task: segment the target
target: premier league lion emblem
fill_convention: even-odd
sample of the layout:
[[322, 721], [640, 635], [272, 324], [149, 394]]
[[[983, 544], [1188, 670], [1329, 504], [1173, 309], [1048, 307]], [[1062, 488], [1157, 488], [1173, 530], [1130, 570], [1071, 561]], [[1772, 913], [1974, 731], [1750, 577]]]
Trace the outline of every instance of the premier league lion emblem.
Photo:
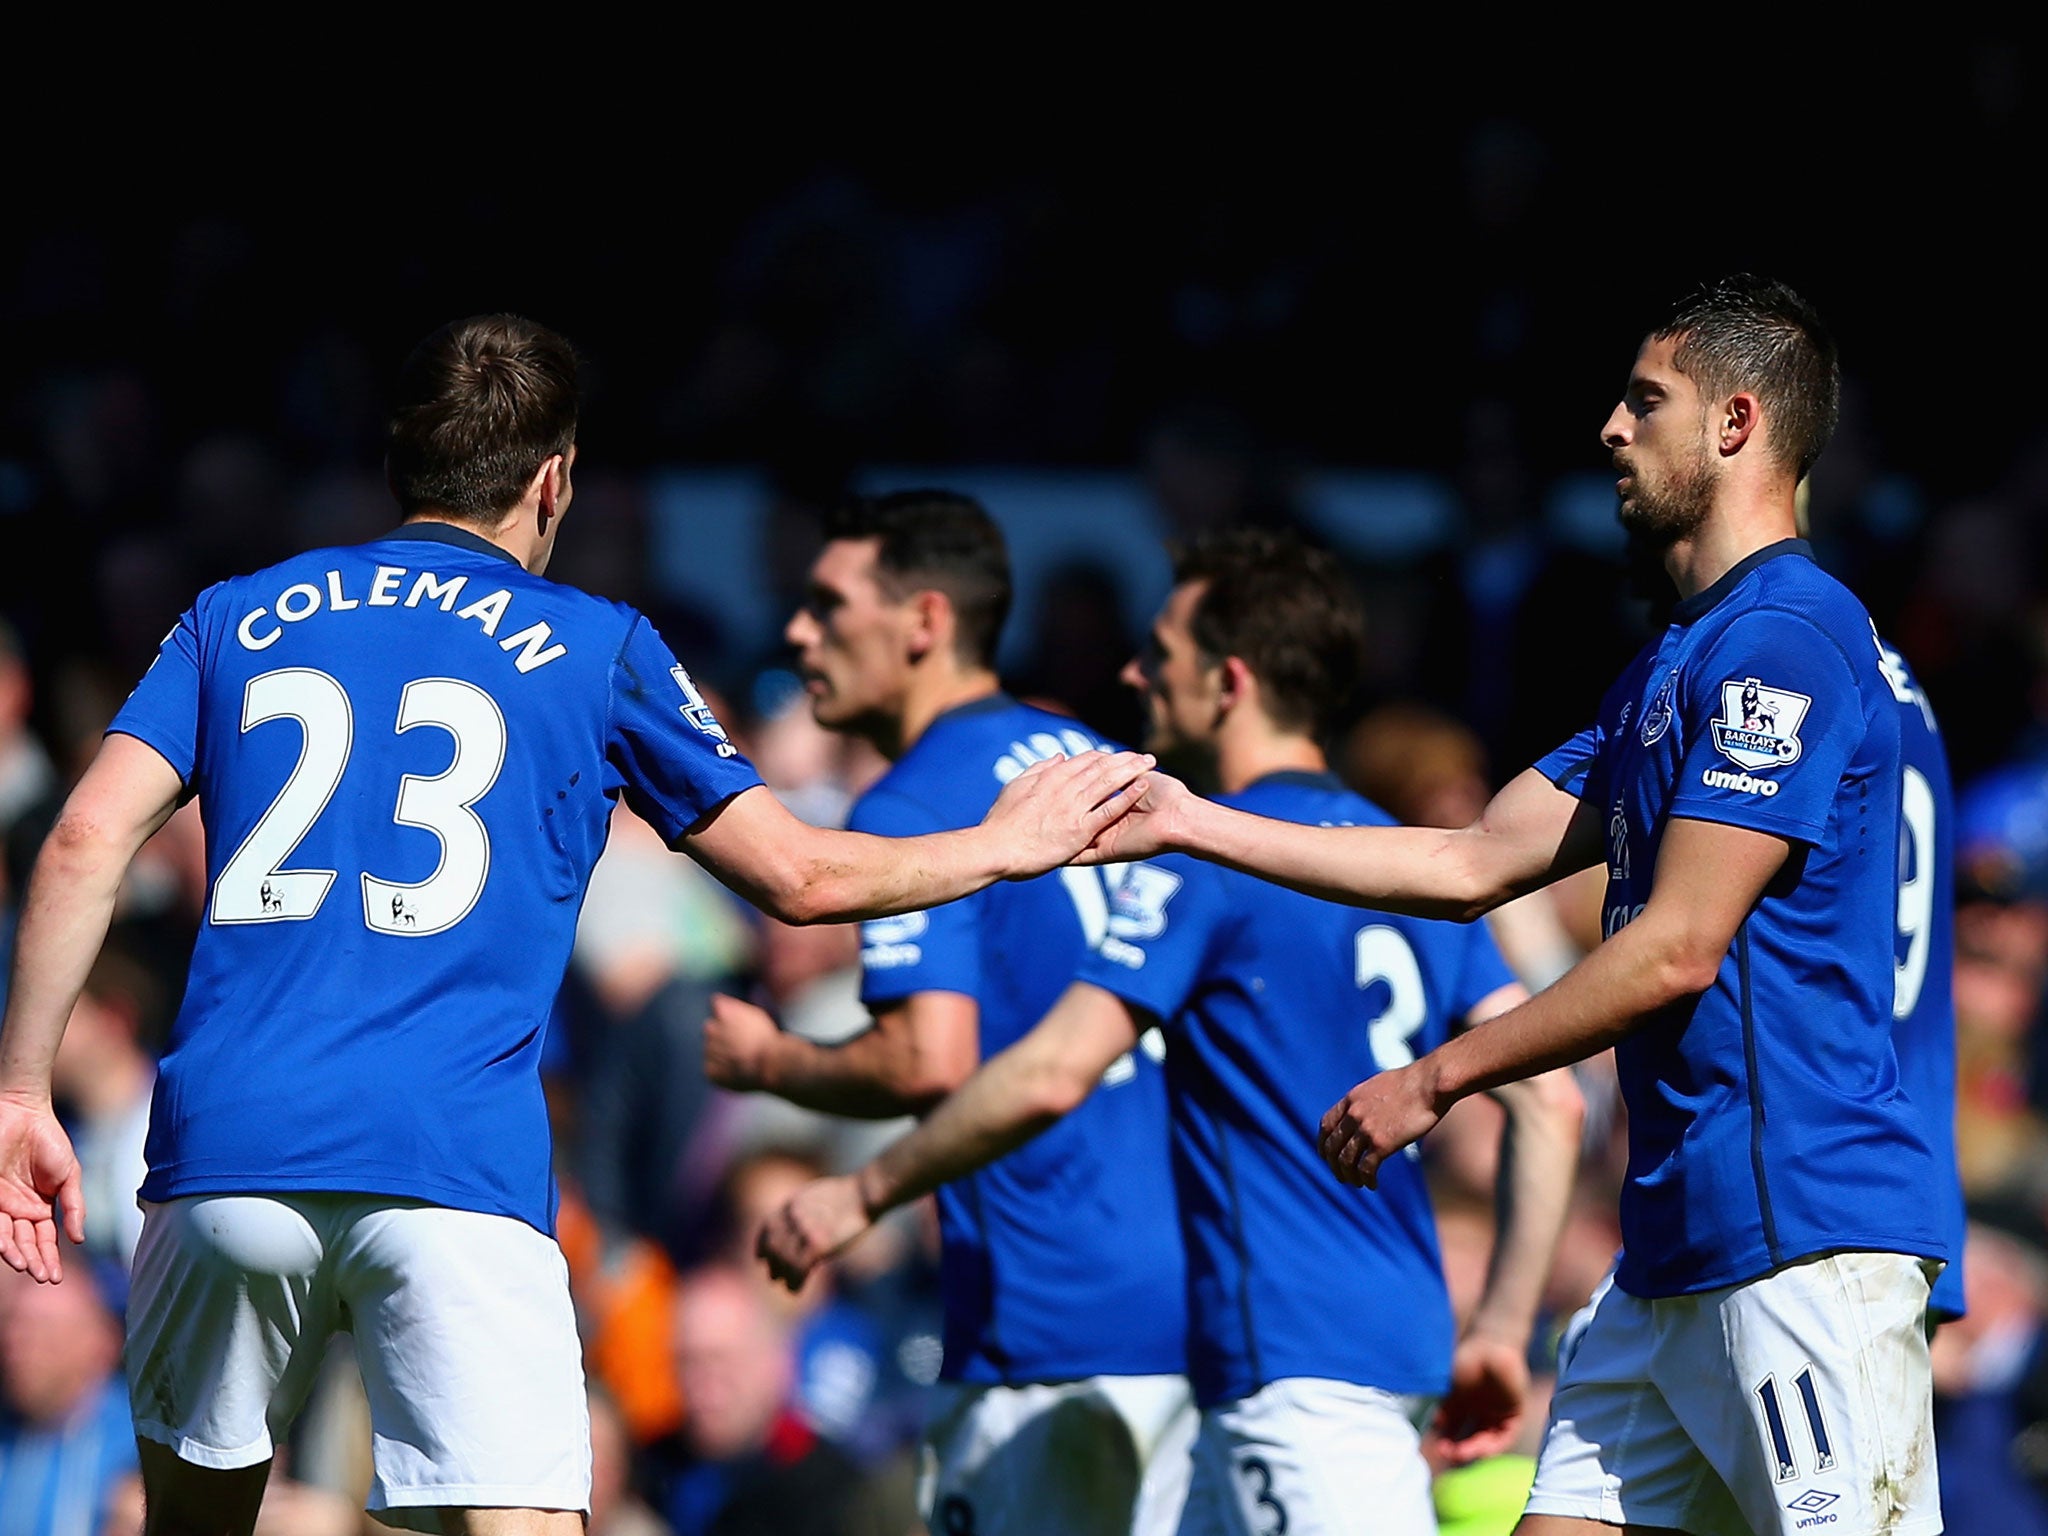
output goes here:
[[1722, 714], [1710, 724], [1714, 742], [1721, 754], [1746, 770], [1785, 766], [1797, 761], [1802, 751], [1798, 730], [1812, 702], [1811, 696], [1763, 685], [1757, 677], [1722, 682]]
[[684, 667], [677, 665], [671, 668], [671, 674], [682, 693], [685, 702], [678, 707], [690, 723], [716, 743], [716, 751], [721, 758], [735, 756], [738, 750], [729, 740], [724, 729]]

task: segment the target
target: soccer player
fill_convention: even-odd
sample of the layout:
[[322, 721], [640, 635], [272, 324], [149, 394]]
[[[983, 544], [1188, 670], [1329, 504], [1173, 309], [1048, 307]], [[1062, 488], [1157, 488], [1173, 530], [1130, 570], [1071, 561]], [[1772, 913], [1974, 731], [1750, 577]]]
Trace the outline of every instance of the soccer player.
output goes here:
[[[954, 1534], [1170, 1531], [1182, 1504], [1193, 1416], [1185, 1375], [1183, 1264], [1169, 1169], [1163, 1072], [1135, 1040], [1099, 1065], [1104, 1090], [1053, 1134], [939, 1190], [945, 1393], [930, 1425], [923, 1504], [934, 1531]], [[893, 764], [853, 809], [852, 826], [895, 836], [975, 824], [1006, 782], [1046, 756], [1091, 753], [1101, 740], [1073, 719], [1021, 703], [1002, 692], [992, 661], [1012, 590], [1002, 533], [978, 502], [942, 491], [904, 491], [842, 508], [810, 575], [808, 603], [787, 626], [820, 724], [870, 739]], [[1083, 867], [990, 889], [947, 906], [868, 923], [863, 934], [863, 999], [875, 1014], [872, 1028], [833, 1047], [781, 1032], [760, 1008], [722, 997], [706, 1029], [707, 1071], [726, 1088], [766, 1090], [813, 1109], [876, 1118], [923, 1112], [1043, 1017], [1111, 918], [1103, 873]]]
[[[1462, 1096], [1616, 1046], [1631, 1133], [1618, 1284], [1563, 1365], [1523, 1536], [1634, 1530], [1797, 1532], [1813, 1522], [1855, 1531], [1939, 1529], [1925, 1323], [1929, 1268], [1947, 1249], [1934, 1188], [1940, 1169], [1918, 1110], [1903, 1093], [1892, 1040], [1900, 782], [1899, 713], [1868, 616], [1795, 537], [1795, 491], [1833, 429], [1839, 389], [1835, 349], [1808, 304], [1785, 286], [1744, 275], [1713, 284], [1681, 303], [1645, 341], [1601, 438], [1615, 457], [1624, 526], [1656, 547], [1680, 598], [1667, 627], [1610, 689], [1595, 725], [1509, 784], [1467, 829], [1306, 828], [1212, 804], [1161, 778], [1091, 856], [1115, 860], [1174, 847], [1314, 892], [1387, 909], [1465, 918], [1605, 858], [1605, 943], [1535, 999], [1401, 1068], [1366, 1080], [1325, 1116], [1321, 1150], [1341, 1178], [1366, 1183]], [[1752, 683], [1770, 724], [1745, 725], [1742, 699]]]
[[[982, 1069], [918, 1129], [855, 1175], [813, 1183], [769, 1222], [763, 1241], [773, 1269], [794, 1283], [892, 1207], [1085, 1113], [1101, 1075], [1156, 1021], [1164, 1026], [1175, 1173], [1189, 1264], [1190, 1371], [1203, 1415], [1183, 1532], [1435, 1532], [1420, 1431], [1431, 1401], [1454, 1460], [1494, 1453], [1510, 1442], [1522, 1401], [1534, 1315], [1568, 1200], [1577, 1148], [1578, 1095], [1566, 1073], [1505, 1085], [1499, 1242], [1465, 1338], [1456, 1341], [1422, 1166], [1407, 1158], [1387, 1168], [1380, 1200], [1362, 1200], [1326, 1177], [1312, 1131], [1329, 1096], [1524, 998], [1484, 927], [1359, 913], [1179, 855], [1118, 870], [1106, 932], [1046, 1019]], [[1388, 817], [1331, 775], [1318, 740], [1355, 675], [1363, 623], [1354, 592], [1329, 555], [1263, 532], [1218, 535], [1185, 551], [1144, 655], [1124, 675], [1148, 697], [1152, 751], [1189, 750], [1211, 757], [1227, 804], [1309, 825], [1388, 825]]]
[[514, 316], [456, 322], [425, 340], [402, 369], [387, 462], [403, 525], [367, 545], [315, 551], [206, 590], [164, 641], [48, 838], [26, 896], [0, 1053], [0, 1258], [40, 1280], [61, 1279], [57, 1219], [75, 1243], [83, 1231], [78, 1165], [50, 1109], [51, 1062], [131, 857], [188, 794], [200, 797], [208, 839], [209, 907], [154, 1097], [126, 1353], [152, 1532], [251, 1530], [277, 1435], [290, 1423], [335, 1329], [353, 1332], [377, 1442], [370, 1504], [386, 1522], [434, 1531], [579, 1531], [589, 1489], [589, 1441], [575, 1321], [553, 1225], [555, 1194], [537, 1058], [584, 891], [618, 797], [738, 891], [793, 922], [917, 909], [1062, 863], [1127, 802], [1112, 797], [1144, 760], [1092, 753], [1030, 775], [972, 829], [909, 842], [807, 828], [763, 789], [660, 638], [635, 611], [541, 579], [571, 500], [577, 414], [577, 358], [560, 336]]

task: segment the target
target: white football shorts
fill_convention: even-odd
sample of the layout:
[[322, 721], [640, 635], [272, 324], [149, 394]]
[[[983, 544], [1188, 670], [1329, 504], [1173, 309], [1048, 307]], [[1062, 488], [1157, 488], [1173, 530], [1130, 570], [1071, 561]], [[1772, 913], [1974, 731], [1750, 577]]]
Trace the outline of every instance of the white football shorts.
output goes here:
[[1935, 1264], [1905, 1255], [1843, 1251], [1802, 1261], [1738, 1286], [1648, 1301], [1615, 1288], [1611, 1276], [1566, 1330], [1550, 1419], [1527, 1509], [1532, 1513], [1678, 1529], [1704, 1536], [1822, 1536], [1883, 1530], [1905, 1536], [1941, 1531], [1925, 1313]]
[[371, 1413], [375, 1469], [367, 1506], [389, 1525], [438, 1531], [441, 1506], [588, 1510], [591, 1451], [581, 1354], [564, 1259], [555, 1241], [514, 1218], [352, 1193], [197, 1196], [146, 1206], [130, 1295], [126, 1357], [135, 1430], [195, 1465], [229, 1470], [265, 1462], [303, 1404], [332, 1333], [350, 1331]]
[[1434, 1401], [1329, 1379], [1284, 1377], [1247, 1396], [1203, 1411], [1181, 1536], [1419, 1536], [1436, 1536], [1430, 1472], [1421, 1450], [1420, 1430]]
[[921, 1511], [933, 1536], [1171, 1536], [1179, 1523], [1187, 1491], [1197, 1417], [1187, 1381], [1179, 1375], [1093, 1377], [1076, 1381], [1008, 1386], [945, 1382], [926, 1436], [918, 1494]]

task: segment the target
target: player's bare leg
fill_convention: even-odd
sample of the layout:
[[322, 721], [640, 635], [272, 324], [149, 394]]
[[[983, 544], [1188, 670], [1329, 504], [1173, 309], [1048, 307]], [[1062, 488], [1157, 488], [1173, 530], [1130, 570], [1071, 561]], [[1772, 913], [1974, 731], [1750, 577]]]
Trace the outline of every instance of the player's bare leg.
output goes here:
[[1515, 1528], [1513, 1536], [1688, 1536], [1686, 1533], [1669, 1528], [1634, 1525], [1619, 1526], [1597, 1521], [1550, 1515], [1524, 1515]]
[[581, 1512], [507, 1508], [470, 1508], [442, 1510], [442, 1530], [449, 1536], [582, 1536], [586, 1529], [585, 1517]]
[[143, 1437], [137, 1440], [146, 1506], [144, 1536], [250, 1536], [261, 1503], [271, 1465], [268, 1459], [254, 1466], [228, 1470], [199, 1467], [180, 1458], [168, 1447]]

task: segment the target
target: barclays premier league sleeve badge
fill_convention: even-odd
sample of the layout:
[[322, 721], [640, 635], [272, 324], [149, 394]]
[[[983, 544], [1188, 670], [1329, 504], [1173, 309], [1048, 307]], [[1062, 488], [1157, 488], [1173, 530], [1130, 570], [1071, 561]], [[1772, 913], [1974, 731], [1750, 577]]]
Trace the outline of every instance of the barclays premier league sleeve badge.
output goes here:
[[712, 739], [719, 757], [733, 757], [738, 750], [728, 739], [726, 732], [715, 716], [711, 708], [683, 666], [677, 665], [671, 668], [671, 674], [681, 691], [684, 701], [678, 708], [687, 720], [701, 732]]
[[1710, 723], [1714, 742], [1721, 754], [1745, 770], [1789, 766], [1802, 755], [1798, 730], [1813, 701], [1809, 695], [1763, 685], [1756, 676], [1726, 681], [1721, 686], [1721, 714]]

